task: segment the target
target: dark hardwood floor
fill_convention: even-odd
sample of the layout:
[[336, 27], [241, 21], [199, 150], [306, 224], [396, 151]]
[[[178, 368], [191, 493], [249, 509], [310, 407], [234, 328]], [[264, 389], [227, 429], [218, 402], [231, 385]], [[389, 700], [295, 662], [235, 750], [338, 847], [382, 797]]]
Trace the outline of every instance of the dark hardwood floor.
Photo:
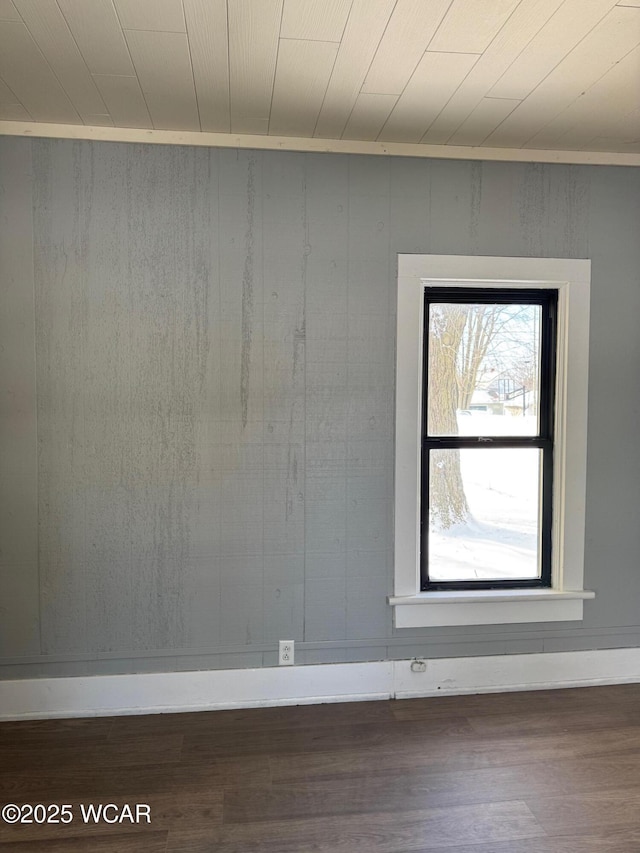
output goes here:
[[[69, 805], [73, 820], [65, 824], [10, 824], [0, 820], [0, 853], [328, 853], [640, 853], [640, 684], [526, 693], [168, 715], [8, 723], [0, 724], [0, 805], [49, 804]], [[81, 806], [113, 804], [107, 815], [118, 822], [83, 823]], [[151, 822], [132, 823], [123, 806], [149, 805]]]

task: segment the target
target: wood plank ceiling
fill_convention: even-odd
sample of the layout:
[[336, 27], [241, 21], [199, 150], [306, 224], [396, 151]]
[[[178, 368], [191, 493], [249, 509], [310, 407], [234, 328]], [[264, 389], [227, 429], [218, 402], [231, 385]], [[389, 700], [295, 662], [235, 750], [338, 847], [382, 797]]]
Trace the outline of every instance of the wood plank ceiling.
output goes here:
[[490, 147], [640, 153], [640, 0], [275, 0], [0, 0], [0, 120], [294, 137]]

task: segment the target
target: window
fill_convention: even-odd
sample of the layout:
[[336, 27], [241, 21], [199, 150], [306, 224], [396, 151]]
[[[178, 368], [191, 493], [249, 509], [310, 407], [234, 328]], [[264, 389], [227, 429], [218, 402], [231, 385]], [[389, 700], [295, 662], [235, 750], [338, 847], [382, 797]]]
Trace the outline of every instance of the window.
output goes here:
[[590, 262], [584, 260], [405, 255], [399, 257], [396, 412], [395, 595], [391, 597], [397, 627], [581, 620], [584, 600], [594, 594], [583, 589], [589, 279]]
[[557, 291], [489, 288], [425, 288], [424, 324], [423, 419], [421, 489], [421, 586], [423, 590], [551, 587], [551, 554]]

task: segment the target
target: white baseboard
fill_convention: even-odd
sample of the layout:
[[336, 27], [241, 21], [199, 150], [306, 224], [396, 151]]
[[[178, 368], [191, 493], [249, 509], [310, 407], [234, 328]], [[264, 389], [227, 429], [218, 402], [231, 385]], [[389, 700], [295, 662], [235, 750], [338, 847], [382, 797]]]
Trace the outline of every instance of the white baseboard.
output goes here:
[[640, 648], [440, 659], [428, 660], [425, 673], [412, 673], [410, 660], [360, 663], [314, 665], [272, 668], [14, 680], [0, 682], [0, 720], [126, 715], [371, 700], [411, 698], [449, 694], [500, 692], [600, 685], [640, 681]]

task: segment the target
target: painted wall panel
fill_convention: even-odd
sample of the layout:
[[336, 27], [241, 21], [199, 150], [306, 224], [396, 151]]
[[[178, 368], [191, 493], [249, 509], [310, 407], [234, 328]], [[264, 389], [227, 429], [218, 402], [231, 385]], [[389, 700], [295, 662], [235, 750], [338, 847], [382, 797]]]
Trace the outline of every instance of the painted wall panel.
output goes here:
[[87, 564], [87, 542], [85, 489], [87, 462], [92, 448], [87, 446], [85, 420], [85, 361], [87, 334], [85, 289], [86, 223], [93, 181], [92, 152], [81, 145], [66, 146], [57, 142], [50, 146], [33, 145], [34, 201], [34, 244], [36, 352], [38, 439], [38, 539], [40, 582], [42, 653], [50, 654], [93, 650], [93, 637], [86, 632], [89, 615], [87, 595], [91, 595]]
[[25, 655], [40, 653], [39, 582], [37, 536], [38, 512], [37, 431], [35, 357], [35, 335], [32, 194], [30, 146], [6, 147], [0, 140], [0, 185], [3, 189], [0, 199], [0, 256], [2, 267], [0, 282], [0, 655], [11, 654]]
[[633, 446], [639, 415], [639, 406], [635, 393], [625, 390], [637, 388], [640, 381], [640, 337], [633, 321], [640, 309], [640, 247], [636, 225], [640, 219], [640, 186], [620, 169], [594, 175], [591, 181], [591, 197], [599, 203], [590, 205], [587, 229], [590, 253], [593, 257], [593, 276], [602, 286], [593, 290], [590, 349], [590, 382], [599, 392], [590, 406], [589, 427], [586, 534], [585, 581], [599, 591], [598, 607], [590, 608], [586, 615], [585, 627], [637, 626], [637, 605], [640, 598], [640, 583], [636, 555], [640, 546], [640, 534], [634, 509], [638, 504], [640, 459]]
[[[277, 639], [295, 638], [299, 663], [449, 655], [638, 644], [637, 572], [639, 456], [636, 433], [640, 355], [635, 319], [640, 311], [640, 169], [627, 169], [222, 150], [9, 138], [1, 140], [3, 358], [0, 362], [2, 460], [0, 677], [274, 665]], [[587, 582], [599, 595], [586, 605], [584, 624], [567, 628], [538, 625], [394, 631], [386, 599], [393, 571], [393, 470], [396, 255], [409, 252], [586, 257], [593, 261], [592, 331], [588, 487]]]

